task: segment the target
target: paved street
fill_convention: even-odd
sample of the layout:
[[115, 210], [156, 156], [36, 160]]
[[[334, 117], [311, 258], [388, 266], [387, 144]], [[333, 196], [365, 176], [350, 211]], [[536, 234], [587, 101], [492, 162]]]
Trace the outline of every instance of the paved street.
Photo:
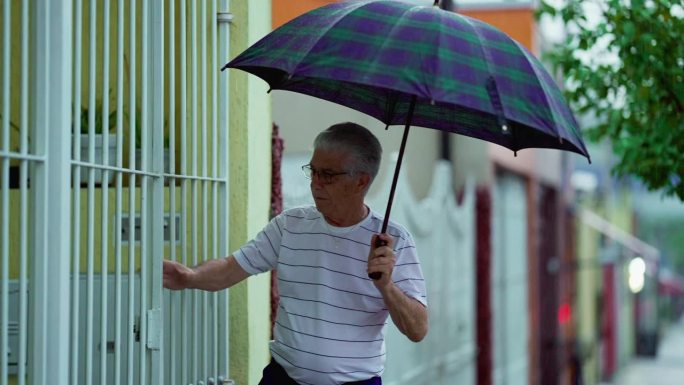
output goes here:
[[684, 384], [684, 318], [677, 323], [672, 325], [662, 338], [657, 357], [652, 359], [639, 357], [634, 359], [630, 364], [623, 368], [615, 378], [612, 384], [627, 385], [679, 385]]

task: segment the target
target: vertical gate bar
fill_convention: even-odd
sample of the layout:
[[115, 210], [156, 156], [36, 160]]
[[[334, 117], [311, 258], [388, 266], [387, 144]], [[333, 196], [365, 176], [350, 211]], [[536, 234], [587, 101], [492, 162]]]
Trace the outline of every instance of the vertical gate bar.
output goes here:
[[[200, 44], [201, 94], [201, 142], [200, 146], [202, 155], [202, 176], [207, 176], [207, 100], [208, 95], [207, 86], [207, 49], [206, 45], [207, 35], [206, 1], [202, 1], [200, 11]], [[208, 309], [208, 293], [203, 290], [202, 297], [202, 310], [201, 315], [202, 325], [202, 378], [207, 379], [209, 367], [209, 362], [208, 318], [206, 310]], [[202, 242], [202, 259], [205, 261], [209, 259], [208, 232], [208, 182], [204, 181], [201, 183], [202, 193], [202, 217], [203, 221], [202, 230], [203, 237]]]
[[[136, 174], [129, 174], [129, 202], [128, 213], [129, 227], [128, 250], [128, 299], [128, 324], [127, 333], [128, 337], [127, 346], [127, 384], [132, 385], [136, 384], [134, 377], [135, 371], [134, 350], [136, 339], [135, 296], [135, 221], [136, 212], [135, 207], [135, 195]], [[129, 158], [135, 158], [135, 149], [129, 153]], [[134, 167], [134, 160], [129, 160], [129, 163]], [[133, 126], [129, 126], [129, 130], [134, 130]], [[133, 116], [134, 110], [130, 111]], [[132, 143], [131, 148], [135, 145]]]
[[[217, 85], [217, 69], [221, 67], [218, 63], [217, 50], [217, 0], [211, 2], [210, 20], [211, 26], [210, 36], [211, 58], [211, 84], [212, 94], [211, 98], [212, 106], [211, 110], [212, 114], [211, 126], [212, 134], [212, 160], [211, 175], [214, 179], [218, 176], [217, 169], [217, 159], [218, 139], [217, 132], [218, 128], [217, 121], [217, 98], [218, 94]], [[219, 342], [218, 323], [219, 310], [218, 305], [219, 293], [212, 293], [212, 308], [214, 308], [212, 320], [212, 338], [213, 336], [212, 363], [211, 372], [214, 378], [218, 378], [218, 346]], [[220, 257], [218, 253], [218, 235], [217, 231], [218, 227], [217, 223], [218, 219], [217, 211], [218, 207], [218, 197], [217, 182], [212, 182], [212, 244], [212, 250], [211, 257], [216, 258]]]
[[94, 321], [93, 317], [94, 311], [94, 225], [95, 198], [94, 177], [94, 172], [93, 168], [89, 168], [88, 173], [87, 200], [87, 214], [86, 223], [87, 229], [86, 236], [87, 240], [86, 285], [86, 308], [85, 312], [86, 322], [86, 349], [85, 354], [86, 364], [85, 362], [86, 373], [85, 384], [92, 384], [93, 368]]
[[[73, 202], [72, 227], [72, 294], [71, 353], [70, 357], [71, 371], [71, 385], [80, 385], [79, 372], [79, 355], [80, 351], [79, 338], [81, 332], [80, 323], [80, 259], [81, 249], [80, 245], [81, 205], [81, 167], [75, 164], [72, 168], [72, 198]], [[75, 10], [74, 43], [73, 82], [73, 103], [72, 120], [74, 124], [72, 148], [72, 158], [78, 162], [81, 158], [80, 144], [81, 138], [81, 82], [82, 52], [82, 26], [83, 22], [82, 7], [82, 0], [76, 0], [74, 4]]]
[[[101, 173], [102, 177], [101, 188], [101, 277], [100, 310], [101, 314], [100, 335], [100, 379], [99, 383], [105, 385], [107, 377], [107, 356], [108, 352], [107, 345], [108, 316], [107, 312], [108, 300], [108, 253], [109, 249], [108, 234], [109, 212], [109, 171], [104, 169]], [[103, 64], [102, 107], [102, 146], [103, 152], [102, 161], [104, 165], [109, 165], [109, 68], [110, 46], [110, 2], [103, 2], [103, 51], [102, 60]]]
[[[175, 113], [176, 109], [175, 102], [175, 45], [176, 41], [175, 36], [175, 2], [172, 1], [168, 3], [168, 74], [168, 88], [169, 102], [168, 106], [169, 120], [168, 132], [169, 138], [169, 174], [176, 174], [175, 161], [175, 138], [176, 134], [175, 123]], [[170, 293], [169, 312], [169, 324], [167, 329], [170, 335], [169, 358], [169, 384], [177, 384], [176, 373], [176, 357], [177, 323], [176, 316], [178, 305], [179, 293], [174, 291]], [[176, 193], [175, 188], [176, 182], [176, 178], [171, 178], [169, 182], [169, 193], [170, 219], [169, 226], [170, 238], [169, 247], [171, 260], [177, 261], [176, 248], [176, 223], [175, 219], [176, 213]]]
[[[191, 77], [192, 81], [191, 100], [191, 143], [190, 141], [192, 176], [198, 176], [198, 164], [197, 123], [198, 113], [197, 108], [198, 103], [197, 48], [197, 6], [196, 2], [192, 2], [190, 15], [191, 29]], [[199, 310], [199, 294], [197, 290], [193, 290], [193, 296], [192, 329], [193, 333], [192, 350], [192, 382], [196, 382], [199, 377], [198, 371], [199, 349], [198, 345], [200, 317]], [[192, 261], [194, 266], [198, 264], [198, 233], [197, 229], [198, 223], [197, 213], [198, 199], [198, 182], [194, 178], [191, 183], [192, 189], [192, 205], [191, 210], [192, 222], [191, 235]]]
[[[128, 261], [128, 333], [127, 359], [128, 363], [127, 368], [127, 381], [128, 385], [133, 385], [138, 383], [134, 381], [134, 351], [136, 330], [135, 309], [135, 251], [136, 197], [136, 175], [132, 173], [129, 176], [129, 209], [128, 218], [129, 222]], [[136, 78], [135, 71], [129, 78], [129, 168], [136, 169], [135, 143], [136, 133]], [[136, 69], [136, 0], [130, 0], [129, 7], [129, 51], [130, 61], [129, 68]]]
[[[135, 297], [135, 221], [136, 214], [135, 205], [136, 194], [135, 193], [136, 175], [132, 173], [129, 176], [129, 196], [128, 219], [129, 223], [128, 254], [128, 299], [128, 326], [127, 333], [128, 337], [127, 346], [127, 385], [133, 385], [137, 383], [134, 380], [135, 365], [134, 358], [134, 350], [136, 338]], [[129, 153], [129, 163], [132, 169], [135, 165], [135, 151], [132, 137], [135, 133], [134, 123], [129, 126], [129, 130], [133, 131], [129, 136], [130, 147], [133, 147]], [[131, 109], [131, 120], [134, 119], [134, 109]], [[135, 81], [131, 80], [132, 84]]]
[[[2, 341], [2, 346], [0, 346], [0, 373], [0, 384], [7, 385], [8, 377], [8, 343], [9, 327], [9, 246], [9, 227], [9, 158], [2, 158], [0, 167], [2, 167], [0, 186], [0, 198], [1, 204], [0, 215], [2, 215], [2, 224], [0, 227], [0, 258], [1, 262], [0, 271], [0, 303], [2, 303], [0, 327], [0, 341]], [[8, 83], [4, 83], [6, 88]], [[2, 143], [7, 143], [10, 141], [6, 141]], [[3, 131], [3, 138], [5, 136]]]
[[[147, 339], [147, 331], [148, 267], [150, 235], [148, 212], [147, 207], [149, 203], [148, 176], [144, 173], [141, 177], [140, 232], [140, 258], [141, 262], [140, 271], [140, 336], [140, 342], [139, 346], [140, 352], [140, 375], [139, 380], [143, 383], [147, 383], [148, 378], [147, 373], [148, 356], [146, 343]], [[150, 146], [148, 134], [150, 128], [149, 109], [149, 85], [148, 80], [149, 62], [148, 58], [149, 54], [149, 1], [142, 1], [141, 56], [141, 169], [149, 172], [149, 152]]]
[[[26, 381], [26, 369], [25, 367], [27, 359], [26, 349], [27, 333], [27, 308], [28, 304], [27, 295], [28, 278], [27, 273], [28, 245], [28, 233], [27, 229], [28, 207], [27, 200], [28, 202], [28, 170], [29, 162], [26, 160], [21, 160], [20, 169], [20, 247], [19, 256], [20, 260], [19, 277], [19, 330], [18, 347], [19, 351], [17, 364], [18, 368], [18, 375], [17, 379], [19, 385], [24, 385]], [[26, 147], [22, 146], [22, 152], [26, 153]], [[23, 125], [20, 127], [27, 127]]]
[[[85, 384], [92, 385], [93, 375], [94, 316], [94, 265], [95, 209], [95, 170], [89, 166], [88, 171], [87, 202], [87, 275], [86, 312], [86, 373]], [[89, 9], [89, 76], [88, 139], [88, 162], [95, 163], [95, 120], [96, 98], [96, 73], [97, 53], [96, 49], [97, 23], [97, 2], [89, 2]]]
[[[18, 385], [24, 385], [26, 381], [27, 346], [28, 304], [27, 292], [28, 286], [27, 262], [28, 258], [28, 179], [29, 163], [22, 159], [20, 167], [20, 192], [21, 196], [20, 219], [20, 249], [19, 288], [19, 330]], [[28, 0], [24, 0], [22, 4], [21, 25], [22, 36], [21, 41], [21, 70], [22, 68], [20, 91], [20, 152], [25, 155], [28, 151], [28, 84], [29, 72], [28, 52], [30, 48], [28, 39], [29, 35], [29, 7]]]
[[42, 385], [50, 383], [64, 384], [68, 382], [69, 366], [69, 334], [62, 331], [69, 330], [70, 318], [69, 268], [70, 212], [69, 192], [71, 119], [70, 119], [72, 68], [72, 0], [55, 1], [39, 0], [33, 3], [33, 18], [35, 31], [33, 47], [36, 59], [31, 78], [34, 79], [32, 93], [35, 97], [31, 104], [33, 120], [31, 138], [32, 153], [45, 155], [45, 162], [36, 163], [31, 175], [32, 225], [31, 238], [33, 260], [31, 264], [30, 296], [29, 301], [31, 307], [29, 345], [29, 382], [36, 385]]
[[[0, 311], [0, 384], [6, 385], [8, 380], [8, 347], [9, 327], [9, 225], [9, 158], [2, 158], [0, 167], [2, 167], [2, 179], [0, 189], [2, 196], [2, 208], [0, 212], [2, 223], [0, 227], [0, 302], [1, 306]], [[2, 151], [9, 152], [9, 144], [10, 88], [9, 76], [11, 63], [10, 58], [10, 46], [11, 6], [9, 1], [3, 1], [3, 34], [2, 89], [2, 116], [7, 118], [2, 120]]]
[[[220, 221], [219, 228], [220, 234], [216, 236], [219, 243], [218, 255], [224, 256], [229, 254], [229, 230], [230, 206], [229, 182], [230, 178], [229, 163], [229, 133], [227, 128], [229, 124], [229, 112], [230, 108], [229, 99], [229, 71], [224, 71], [220, 76], [218, 82], [218, 99], [216, 108], [219, 128], [218, 137], [218, 175], [223, 181], [219, 187], [219, 215]], [[221, 314], [219, 318], [220, 330], [218, 341], [222, 343], [222, 352], [219, 371], [228, 371], [229, 365], [229, 351], [228, 346], [229, 326], [228, 307], [229, 296], [224, 291], [221, 295]], [[219, 68], [222, 60], [230, 55], [230, 25], [224, 22], [218, 25], [218, 47], [217, 68]], [[219, 0], [219, 8], [218, 13], [227, 13], [230, 8], [230, 0]], [[227, 376], [230, 374], [225, 372], [223, 374]]]
[[[121, 384], [121, 342], [122, 302], [122, 211], [123, 204], [122, 201], [123, 175], [121, 172], [116, 172], [115, 224], [115, 284], [114, 349], [114, 384]], [[117, 73], [116, 96], [117, 100], [116, 115], [116, 164], [119, 169], [123, 166], [123, 96], [124, 90], [123, 85], [124, 63], [123, 59], [124, 55], [124, 22], [125, 16], [123, 0], [118, 0], [117, 13]]]
[[206, 2], [201, 2], [200, 15], [200, 53], [201, 87], [200, 91], [201, 95], [201, 142], [200, 147], [202, 151], [202, 176], [207, 176], [207, 125], [207, 99], [208, 95], [207, 88], [207, 49], [206, 42], [207, 38], [206, 27]]
[[[150, 65], [151, 76], [150, 83], [152, 129], [152, 169], [156, 175], [151, 178], [150, 185], [152, 196], [163, 198], [149, 200], [149, 209], [151, 220], [151, 243], [147, 261], [149, 275], [150, 291], [149, 295], [150, 301], [149, 308], [156, 312], [161, 312], [163, 305], [162, 294], [162, 260], [164, 256], [164, 160], [164, 70], [165, 63], [164, 56], [164, 1], [151, 2], [152, 8], [150, 15], [151, 60]], [[150, 331], [158, 335], [158, 346], [150, 346], [150, 384], [164, 384], [163, 367], [163, 356], [164, 348], [162, 335], [163, 325], [163, 317], [157, 317], [158, 324], [152, 325]]]
[[[181, 155], [180, 162], [180, 166], [181, 174], [187, 175], [187, 66], [187, 11], [186, 13], [187, 3], [183, 0], [180, 7], [180, 74], [181, 78], [180, 91], [180, 101], [181, 105], [180, 110], [180, 151]], [[190, 292], [184, 291], [181, 297], [181, 359], [182, 363], [181, 368], [181, 380], [183, 384], [187, 384], [190, 380], [188, 368], [189, 357], [188, 356], [189, 345], [188, 340], [188, 315]], [[182, 179], [181, 184], [181, 262], [187, 266], [187, 220], [188, 216], [187, 209], [187, 179]]]

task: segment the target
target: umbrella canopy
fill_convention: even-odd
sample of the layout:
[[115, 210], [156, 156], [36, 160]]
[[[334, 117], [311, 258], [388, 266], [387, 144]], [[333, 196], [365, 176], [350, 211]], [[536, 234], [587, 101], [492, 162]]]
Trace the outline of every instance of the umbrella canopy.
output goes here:
[[431, 6], [421, 6], [394, 0], [338, 2], [318, 8], [288, 22], [253, 45], [225, 66], [244, 70], [262, 78], [274, 89], [294, 91], [338, 103], [370, 115], [388, 125], [406, 124], [412, 99], [417, 97], [411, 124], [466, 135], [502, 145], [515, 151], [531, 147], [569, 150], [590, 158], [581, 138], [577, 123], [553, 79], [534, 56], [523, 46], [496, 28], [475, 19]]
[[575, 152], [589, 158], [576, 121], [552, 78], [537, 59], [525, 48], [504, 33], [486, 23], [432, 6], [422, 6], [395, 0], [340, 1], [314, 10], [283, 25], [250, 47], [223, 67], [241, 69], [264, 79], [272, 89], [294, 91], [334, 102], [373, 116], [387, 125], [406, 124], [403, 136], [382, 229], [386, 231], [410, 124], [478, 138], [510, 148], [515, 152], [526, 147], [553, 148]]

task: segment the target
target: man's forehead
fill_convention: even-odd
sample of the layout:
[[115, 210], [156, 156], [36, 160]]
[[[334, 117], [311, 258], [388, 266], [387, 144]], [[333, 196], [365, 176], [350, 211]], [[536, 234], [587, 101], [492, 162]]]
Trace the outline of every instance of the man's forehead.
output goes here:
[[311, 160], [312, 165], [321, 167], [331, 165], [329, 166], [333, 166], [346, 163], [350, 161], [350, 157], [348, 152], [341, 149], [334, 149], [318, 148], [314, 150]]

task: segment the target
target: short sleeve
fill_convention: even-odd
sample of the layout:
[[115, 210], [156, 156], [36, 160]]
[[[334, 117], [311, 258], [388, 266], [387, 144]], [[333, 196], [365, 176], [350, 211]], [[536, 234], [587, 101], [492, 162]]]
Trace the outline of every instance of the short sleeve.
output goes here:
[[427, 307], [427, 298], [425, 282], [418, 257], [415, 243], [411, 235], [406, 231], [397, 241], [395, 248], [396, 262], [392, 276], [393, 281], [399, 288], [404, 293], [408, 296], [417, 300]]
[[232, 254], [240, 266], [248, 273], [252, 275], [261, 273], [272, 270], [277, 266], [279, 250], [282, 238], [282, 227], [284, 218], [282, 214], [272, 219], [253, 239]]

